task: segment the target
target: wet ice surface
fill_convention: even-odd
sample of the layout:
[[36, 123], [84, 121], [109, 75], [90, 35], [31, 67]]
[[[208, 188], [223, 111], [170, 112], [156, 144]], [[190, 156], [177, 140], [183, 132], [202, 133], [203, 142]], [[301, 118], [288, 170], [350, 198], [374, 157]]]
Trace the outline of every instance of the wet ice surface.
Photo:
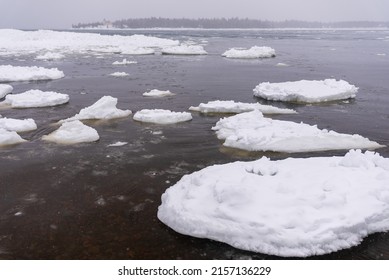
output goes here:
[[[70, 95], [69, 103], [54, 107], [21, 109], [1, 108], [0, 113], [3, 117], [20, 119], [33, 118], [39, 126], [37, 130], [19, 134], [29, 142], [0, 149], [0, 259], [230, 259], [274, 259], [275, 257], [238, 250], [222, 243], [180, 235], [158, 221], [156, 214], [161, 201], [161, 194], [183, 176], [213, 164], [242, 160], [253, 160], [265, 155], [273, 159], [284, 159], [290, 155], [279, 153], [252, 153], [223, 147], [211, 129], [221, 116], [194, 114], [193, 121], [166, 126], [135, 122], [130, 118], [84, 122], [97, 130], [100, 136], [99, 142], [64, 146], [42, 141], [41, 137], [54, 131], [58, 121], [72, 116], [107, 94], [119, 99], [118, 107], [136, 112], [143, 109], [158, 108], [181, 112], [193, 105], [214, 100], [234, 100], [238, 102], [254, 102], [297, 110], [300, 114], [277, 116], [273, 118], [311, 124], [343, 133], [356, 133], [385, 145], [389, 145], [388, 113], [387, 106], [389, 100], [388, 57], [375, 55], [386, 52], [388, 42], [376, 38], [386, 38], [389, 32], [383, 31], [361, 33], [352, 31], [345, 32], [301, 31], [296, 32], [274, 31], [178, 31], [148, 31], [148, 35], [184, 40], [208, 41], [204, 47], [209, 55], [196, 57], [151, 55], [133, 57], [129, 55], [103, 54], [99, 57], [87, 54], [69, 55], [58, 61], [35, 61], [35, 55], [22, 55], [18, 57], [0, 56], [0, 64], [24, 66], [28, 65], [59, 69], [67, 75], [62, 79], [53, 81], [11, 83], [16, 93], [33, 89], [61, 92]], [[305, 79], [320, 80], [330, 77], [346, 80], [360, 88], [355, 100], [305, 106], [260, 100], [252, 96], [252, 89], [261, 82], [280, 82]], [[370, 236], [358, 247], [319, 257], [326, 259], [389, 259], [389, 234], [383, 233]], [[225, 59], [219, 55], [224, 51], [238, 45], [246, 48], [255, 45], [267, 45], [277, 50], [277, 58], [251, 61]], [[141, 94], [154, 88], [167, 89], [181, 94], [172, 97], [146, 99]], [[108, 75], [118, 70], [112, 61], [137, 60], [137, 64], [120, 66], [120, 71], [131, 73], [130, 77], [114, 79]], [[344, 155], [345, 151], [296, 154], [292, 157]], [[389, 157], [389, 148], [377, 149], [383, 157]], [[109, 147], [111, 143], [128, 142], [125, 146]], [[286, 63], [289, 67], [274, 67], [278, 63]]]

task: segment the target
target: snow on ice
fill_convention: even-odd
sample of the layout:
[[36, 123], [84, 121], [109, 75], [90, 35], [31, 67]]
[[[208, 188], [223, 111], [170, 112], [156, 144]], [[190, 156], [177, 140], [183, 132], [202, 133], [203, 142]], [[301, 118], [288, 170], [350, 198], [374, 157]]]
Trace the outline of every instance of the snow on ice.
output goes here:
[[124, 58], [122, 61], [116, 61], [111, 64], [114, 65], [124, 65], [137, 64], [137, 62], [135, 61], [128, 61], [128, 60]]
[[389, 230], [389, 160], [373, 152], [363, 153], [359, 150], [352, 150], [342, 157], [292, 158], [276, 161], [272, 161], [266, 157], [250, 162], [237, 162], [221, 165], [214, 165], [185, 176], [162, 195], [162, 202], [158, 210], [158, 218], [168, 226], [179, 233], [200, 238], [206, 238], [226, 243], [237, 248], [272, 255], [288, 257], [302, 257], [325, 254], [358, 245], [364, 237], [370, 234]]
[[24, 120], [8, 118], [1, 118], [0, 116], [0, 129], [4, 129], [10, 131], [20, 132], [36, 130], [37, 126], [34, 120], [30, 118], [31, 119], [24, 119]]
[[129, 76], [129, 74], [125, 72], [113, 72], [115, 73], [111, 73], [110, 76], [117, 77], [124, 77]]
[[0, 146], [4, 146], [18, 144], [24, 142], [26, 142], [26, 140], [25, 140], [18, 135], [15, 131], [9, 131], [2, 128], [0, 128]]
[[148, 97], [160, 97], [172, 96], [176, 95], [168, 90], [166, 91], [162, 91], [157, 89], [154, 89], [148, 92], [143, 93], [143, 96]]
[[222, 56], [229, 58], [254, 59], [257, 58], [266, 58], [275, 57], [276, 55], [275, 50], [272, 48], [264, 46], [262, 47], [254, 46], [249, 49], [239, 48], [232, 48], [222, 54]]
[[307, 152], [331, 150], [352, 149], [376, 149], [384, 146], [356, 134], [352, 135], [338, 133], [334, 131], [322, 130], [314, 126], [302, 123], [298, 123], [287, 121], [274, 120], [269, 118], [265, 118], [259, 110], [254, 111], [243, 113], [230, 117], [220, 119], [212, 129], [216, 132], [218, 138], [225, 141], [223, 145], [228, 147], [251, 151], [268, 151], [294, 153], [295, 152]]
[[119, 141], [108, 145], [108, 147], [118, 147], [123, 146], [128, 144], [128, 142], [123, 142]]
[[53, 142], [61, 144], [72, 144], [92, 142], [99, 140], [99, 136], [97, 132], [94, 128], [84, 125], [81, 121], [77, 120], [64, 123], [55, 131], [48, 135], [43, 136], [42, 139], [46, 141]]
[[7, 95], [2, 103], [9, 105], [13, 108], [24, 108], [43, 107], [54, 106], [64, 104], [69, 101], [69, 97], [67, 94], [63, 94], [55, 92], [48, 91], [34, 90], [30, 90], [23, 93], [17, 94], [11, 94]]
[[137, 121], [144, 122], [160, 124], [170, 124], [182, 122], [189, 121], [192, 119], [192, 115], [190, 113], [186, 112], [173, 112], [169, 110], [157, 109], [144, 109], [140, 111], [139, 111], [134, 114], [133, 119]]
[[101, 98], [92, 105], [88, 107], [81, 109], [79, 113], [72, 117], [59, 122], [67, 122], [77, 120], [98, 119], [109, 120], [107, 119], [123, 118], [129, 116], [132, 112], [129, 110], [122, 110], [117, 108], [118, 99], [111, 96], [104, 96]]
[[161, 52], [163, 53], [161, 54], [176, 55], [206, 55], [207, 53], [202, 46], [198, 45], [178, 45], [180, 46], [175, 46], [163, 48]]
[[189, 110], [196, 111], [203, 113], [238, 113], [247, 112], [255, 110], [258, 110], [264, 114], [289, 114], [296, 113], [296, 111], [289, 109], [283, 109], [268, 105], [264, 105], [257, 103], [247, 103], [237, 102], [229, 100], [230, 101], [223, 101], [217, 100], [215, 101], [211, 101], [207, 103], [201, 103], [196, 107], [193, 106], [189, 108]]
[[314, 80], [312, 81], [304, 80], [292, 82], [274, 83], [265, 82], [258, 85], [254, 90], [254, 96], [260, 97], [268, 100], [281, 101], [294, 102], [313, 103], [324, 102], [354, 98], [358, 90], [358, 88], [343, 80], [328, 79], [319, 81]]
[[0, 99], [2, 98], [13, 91], [13, 87], [10, 85], [4, 84], [0, 84]]
[[56, 68], [47, 69], [47, 68], [33, 66], [27, 67], [18, 66], [4, 65], [0, 65], [0, 82], [21, 81], [29, 81], [46, 80], [50, 80], [59, 79], [64, 77], [64, 73]]

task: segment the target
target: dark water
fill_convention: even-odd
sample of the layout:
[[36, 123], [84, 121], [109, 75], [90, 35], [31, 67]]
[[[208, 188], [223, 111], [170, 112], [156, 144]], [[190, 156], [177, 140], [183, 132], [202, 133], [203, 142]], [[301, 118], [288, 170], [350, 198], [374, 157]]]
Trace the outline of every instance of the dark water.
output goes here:
[[[41, 137], [56, 129], [55, 122], [73, 115], [82, 108], [90, 105], [106, 94], [119, 98], [119, 108], [134, 110], [158, 108], [184, 111], [190, 106], [216, 99], [261, 103], [296, 109], [300, 114], [275, 118], [304, 122], [344, 133], [358, 133], [382, 144], [389, 145], [389, 31], [151, 31], [105, 31], [106, 34], [129, 34], [140, 33], [161, 37], [205, 43], [209, 55], [198, 57], [163, 56], [159, 55], [130, 57], [114, 54], [101, 57], [81, 55], [67, 56], [63, 62], [40, 62], [32, 60], [34, 56], [0, 57], [0, 64], [29, 65], [57, 67], [65, 72], [66, 77], [56, 81], [13, 83], [15, 93], [31, 89], [51, 90], [71, 95], [69, 104], [52, 108], [30, 109], [1, 109], [0, 114], [7, 117], [20, 118], [33, 117], [38, 125], [38, 130], [21, 134], [29, 143], [0, 149], [0, 259], [273, 259], [277, 257], [240, 251], [222, 243], [180, 235], [159, 222], [156, 215], [162, 193], [184, 175], [216, 163], [256, 159], [265, 153], [250, 153], [223, 148], [211, 128], [220, 117], [194, 114], [191, 122], [165, 126], [138, 123], [129, 118], [105, 122], [89, 122], [101, 136], [97, 143], [65, 146], [42, 142]], [[339, 102], [328, 104], [305, 106], [262, 101], [253, 97], [252, 90], [259, 82], [278, 82], [305, 79], [323, 79], [332, 77], [343, 79], [360, 87], [357, 98], [349, 103]], [[360, 246], [315, 258], [328, 259], [389, 259], [389, 233], [379, 233], [367, 237]], [[219, 55], [230, 47], [248, 47], [266, 45], [276, 49], [277, 58], [260, 60], [230, 60]], [[142, 93], [153, 88], [167, 89], [178, 94], [174, 97], [158, 99], [143, 98]], [[297, 157], [342, 155], [345, 151], [293, 154]], [[138, 61], [136, 65], [112, 66], [112, 62], [125, 58]], [[107, 75], [118, 70], [128, 72], [130, 77], [116, 78]], [[292, 155], [274, 153], [266, 155], [274, 159], [281, 159]], [[129, 144], [121, 147], [106, 147], [117, 141], [125, 141]], [[376, 150], [385, 157], [389, 157], [389, 148]], [[280, 62], [291, 66], [287, 67], [275, 66]], [[388, 56], [377, 56], [384, 52]]]

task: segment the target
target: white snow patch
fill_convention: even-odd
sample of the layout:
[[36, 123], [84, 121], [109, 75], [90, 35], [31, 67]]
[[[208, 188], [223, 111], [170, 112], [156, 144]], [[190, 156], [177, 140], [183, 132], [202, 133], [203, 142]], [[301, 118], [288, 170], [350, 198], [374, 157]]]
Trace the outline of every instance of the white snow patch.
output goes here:
[[314, 80], [312, 81], [304, 80], [292, 82], [274, 83], [264, 82], [266, 83], [260, 83], [253, 91], [255, 96], [270, 100], [280, 101], [295, 102], [312, 103], [325, 102], [344, 99], [355, 98], [358, 88], [343, 80], [328, 79], [319, 81]]
[[177, 55], [205, 55], [208, 53], [204, 50], [203, 46], [197, 45], [178, 45], [180, 46], [167, 47], [162, 49], [162, 54]]
[[275, 50], [272, 48], [264, 46], [260, 47], [258, 46], [254, 46], [249, 49], [239, 48], [232, 48], [223, 53], [222, 56], [229, 58], [236, 58], [249, 59], [262, 58], [266, 58], [275, 57], [276, 55]]
[[59, 122], [67, 122], [75, 120], [100, 119], [104, 119], [105, 120], [119, 118], [123, 118], [129, 116], [132, 112], [129, 110], [122, 110], [117, 108], [118, 99], [111, 96], [104, 96], [90, 106], [85, 108], [81, 109], [79, 113], [72, 117]]
[[48, 135], [42, 136], [42, 140], [53, 142], [61, 144], [74, 144], [88, 142], [94, 142], [99, 140], [99, 136], [97, 132], [94, 128], [84, 125], [81, 121], [76, 120], [69, 122], [63, 123], [57, 130]]
[[0, 146], [4, 146], [18, 144], [24, 142], [26, 142], [26, 140], [25, 140], [18, 135], [15, 131], [9, 131], [2, 128], [0, 128]]
[[48, 80], [59, 79], [64, 77], [64, 73], [56, 68], [51, 68], [51, 69], [40, 67], [33, 66], [29, 67], [16, 66], [6, 65], [0, 65], [0, 82], [19, 81], [27, 81]]
[[114, 65], [124, 65], [137, 64], [137, 62], [135, 61], [130, 61], [124, 58], [122, 61], [116, 61], [111, 64]]
[[352, 135], [339, 133], [318, 128], [307, 124], [288, 121], [272, 120], [273, 119], [263, 117], [262, 113], [257, 110], [243, 113], [231, 117], [220, 119], [212, 129], [216, 131], [217, 137], [225, 141], [223, 145], [229, 147], [252, 151], [263, 151], [286, 152], [290, 153], [299, 152], [306, 152], [332, 150], [351, 149], [361, 148], [366, 149], [376, 149], [384, 146], [356, 134]]
[[42, 55], [38, 55], [35, 59], [40, 60], [59, 60], [64, 58], [65, 56], [62, 54], [60, 53], [48, 52]]
[[129, 74], [125, 72], [113, 72], [115, 73], [111, 73], [110, 76], [117, 77], [124, 77], [129, 76]]
[[108, 145], [108, 147], [118, 147], [123, 146], [128, 144], [128, 142], [123, 142], [119, 141]]
[[370, 233], [389, 231], [389, 160], [374, 153], [351, 150], [344, 157], [292, 158], [276, 161], [272, 161], [265, 157], [251, 162], [235, 162], [227, 164], [211, 166], [185, 176], [162, 195], [162, 202], [158, 210], [158, 219], [179, 233], [201, 238], [206, 238], [226, 243], [237, 248], [262, 253], [287, 257], [302, 257], [325, 254], [358, 245]]
[[55, 92], [48, 91], [34, 90], [30, 90], [19, 94], [11, 94], [7, 95], [2, 103], [10, 105], [13, 108], [25, 108], [42, 107], [46, 107], [59, 105], [67, 103], [69, 101], [69, 97], [67, 94], [63, 94]]
[[163, 97], [176, 95], [168, 90], [164, 91], [163, 91], [156, 89], [154, 89], [148, 92], [143, 93], [143, 96], [148, 97]]
[[0, 84], [0, 99], [2, 98], [13, 91], [13, 87], [10, 85], [4, 84]]
[[0, 129], [4, 129], [10, 131], [20, 132], [36, 130], [37, 126], [34, 120], [30, 118], [22, 120], [9, 118], [0, 118]]
[[169, 110], [157, 109], [144, 109], [134, 114], [133, 119], [137, 121], [144, 122], [160, 124], [170, 124], [182, 122], [189, 121], [192, 119], [192, 115], [190, 113], [186, 112], [174, 112]]
[[207, 103], [200, 103], [198, 107], [190, 107], [189, 110], [196, 111], [203, 113], [239, 113], [252, 111], [254, 110], [258, 110], [264, 114], [292, 114], [297, 112], [290, 109], [283, 109], [268, 105], [264, 105], [257, 103], [247, 103], [237, 102], [229, 100], [230, 101], [223, 101], [217, 100], [215, 101], [211, 101]]

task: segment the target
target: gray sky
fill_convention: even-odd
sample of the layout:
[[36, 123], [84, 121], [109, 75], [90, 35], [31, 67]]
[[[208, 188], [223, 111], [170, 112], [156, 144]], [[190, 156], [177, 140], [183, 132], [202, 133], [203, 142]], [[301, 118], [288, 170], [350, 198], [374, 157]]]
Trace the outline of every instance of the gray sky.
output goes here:
[[45, 0], [0, 0], [1, 11], [0, 16], [0, 28], [69, 28], [72, 24], [99, 21], [105, 18], [111, 20], [156, 16], [157, 17], [185, 17], [189, 18], [210, 17], [244, 17], [267, 20], [279, 20], [292, 19], [312, 21], [337, 21], [360, 20], [389, 21], [389, 0], [383, 0], [223, 0], [137, 0]]

